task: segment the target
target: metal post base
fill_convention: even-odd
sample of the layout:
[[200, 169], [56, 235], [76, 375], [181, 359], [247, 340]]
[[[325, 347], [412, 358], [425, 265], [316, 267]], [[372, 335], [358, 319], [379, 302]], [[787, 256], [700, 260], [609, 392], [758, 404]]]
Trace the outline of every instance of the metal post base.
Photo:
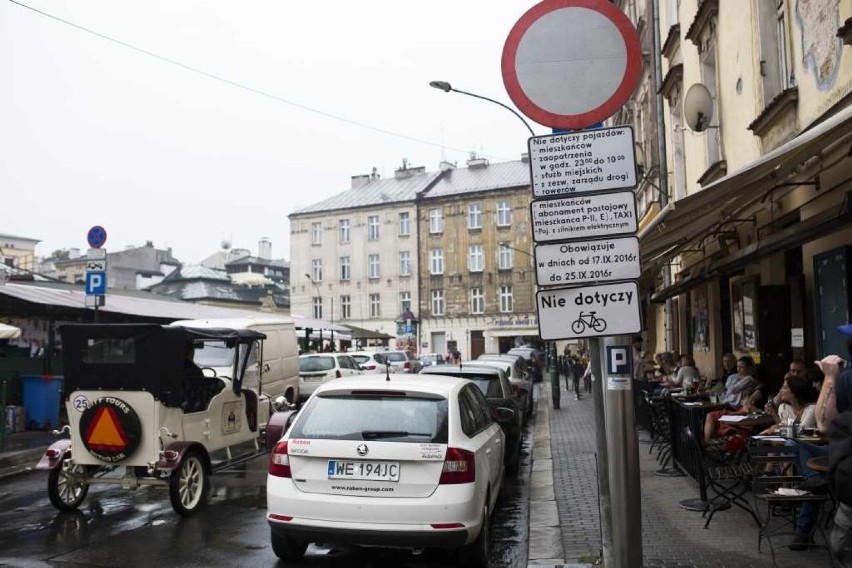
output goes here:
[[[711, 502], [703, 500], [699, 498], [695, 498], [691, 499], [682, 500], [678, 505], [680, 508], [691, 511], [699, 512], [703, 513], [710, 510]], [[731, 505], [730, 503], [725, 503], [715, 510], [719, 511], [730, 509]]]
[[675, 468], [671, 468], [665, 467], [655, 471], [655, 475], [665, 477], [683, 477], [684, 475], [682, 472]]

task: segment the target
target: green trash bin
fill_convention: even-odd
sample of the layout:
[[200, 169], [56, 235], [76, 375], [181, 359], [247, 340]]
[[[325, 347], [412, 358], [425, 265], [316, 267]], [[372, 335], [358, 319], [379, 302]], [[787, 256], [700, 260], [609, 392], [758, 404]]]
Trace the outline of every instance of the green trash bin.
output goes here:
[[28, 429], [35, 430], [41, 430], [58, 429], [60, 424], [59, 419], [60, 397], [62, 389], [63, 377], [54, 375], [21, 375], [22, 391], [22, 396], [26, 414], [26, 424]]

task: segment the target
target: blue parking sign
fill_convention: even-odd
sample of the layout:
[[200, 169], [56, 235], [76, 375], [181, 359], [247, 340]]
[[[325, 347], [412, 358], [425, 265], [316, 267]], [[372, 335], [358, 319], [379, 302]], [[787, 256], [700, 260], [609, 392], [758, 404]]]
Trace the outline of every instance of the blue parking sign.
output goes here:
[[107, 283], [106, 280], [106, 271], [91, 271], [86, 273], [85, 286], [85, 291], [87, 296], [91, 296], [93, 295], [97, 296], [106, 294]]
[[606, 363], [607, 375], [614, 375], [631, 376], [631, 346], [626, 346], [618, 345], [616, 346], [606, 346]]

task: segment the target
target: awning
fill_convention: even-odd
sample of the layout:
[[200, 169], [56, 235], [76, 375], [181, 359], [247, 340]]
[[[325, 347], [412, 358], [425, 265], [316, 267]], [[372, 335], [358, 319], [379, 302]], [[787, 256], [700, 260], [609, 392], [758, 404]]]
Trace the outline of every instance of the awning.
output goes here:
[[325, 320], [306, 317], [296, 314], [290, 316], [294, 323], [298, 337], [304, 338], [306, 334], [304, 330], [311, 329], [310, 337], [318, 339], [330, 339], [333, 331], [334, 339], [339, 340], [350, 341], [352, 338], [351, 330], [346, 326], [330, 322]]
[[20, 328], [13, 326], [5, 324], [0, 323], [0, 339], [13, 339], [17, 338], [21, 336], [21, 332]]
[[394, 336], [388, 334], [351, 325], [346, 326], [351, 329], [353, 339], [357, 340], [362, 339], [372, 339], [389, 340], [394, 338]]
[[846, 198], [841, 206], [828, 209], [747, 246], [741, 250], [714, 261], [700, 271], [677, 282], [668, 288], [652, 295], [651, 301], [661, 303], [671, 297], [681, 294], [698, 285], [724, 274], [728, 274], [739, 270], [750, 264], [787, 249], [801, 245], [816, 239], [836, 232], [852, 224], [852, 193], [847, 193]]
[[789, 175], [804, 162], [852, 133], [852, 106], [848, 106], [836, 114], [744, 167], [710, 184], [702, 190], [669, 204], [638, 234], [640, 241], [640, 255], [643, 271], [654, 270], [696, 239], [706, 235], [713, 227], [734, 217], [736, 213], [749, 205], [762, 199], [766, 193], [780, 183], [785, 183]]

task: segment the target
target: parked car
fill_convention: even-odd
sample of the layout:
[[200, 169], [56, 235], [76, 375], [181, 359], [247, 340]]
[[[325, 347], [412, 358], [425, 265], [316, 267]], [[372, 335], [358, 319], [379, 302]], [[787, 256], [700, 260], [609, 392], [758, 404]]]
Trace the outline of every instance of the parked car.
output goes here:
[[359, 365], [365, 373], [384, 373], [386, 365], [385, 361], [381, 353], [377, 352], [363, 351], [357, 351], [348, 353]]
[[509, 473], [516, 473], [519, 467], [523, 428], [523, 409], [518, 398], [514, 393], [508, 376], [500, 369], [484, 365], [476, 365], [474, 361], [461, 365], [433, 365], [425, 368], [421, 371], [421, 375], [440, 375], [446, 377], [454, 377], [472, 380], [485, 396], [492, 409], [503, 408], [509, 408], [515, 412], [511, 418], [498, 420], [506, 435], [506, 447], [505, 458], [506, 468]]
[[299, 355], [299, 373], [300, 377], [299, 392], [299, 401], [307, 400], [320, 385], [333, 379], [361, 375], [362, 371], [359, 365], [349, 354], [343, 353], [316, 353]]
[[[333, 381], [320, 386], [295, 419], [291, 427], [271, 451], [267, 484], [267, 513], [273, 552], [284, 561], [298, 562], [311, 542], [418, 549], [431, 547], [457, 550], [471, 566], [488, 567], [489, 519], [503, 484], [505, 435], [492, 419], [488, 402], [474, 383], [442, 377], [394, 375], [390, 381], [379, 375], [366, 375], [343, 381]], [[506, 408], [496, 408], [497, 415], [509, 419], [514, 413]]]
[[419, 373], [423, 366], [418, 359], [415, 358], [411, 352], [399, 350], [400, 351], [386, 351], [378, 354], [390, 363], [392, 373]]
[[517, 357], [508, 355], [499, 355], [481, 354], [473, 364], [493, 365], [504, 370], [510, 380], [513, 390], [520, 400], [521, 408], [524, 409], [524, 418], [530, 417], [533, 412], [533, 382], [528, 376], [520, 371], [520, 365]]
[[528, 371], [535, 382], [539, 382], [543, 381], [544, 353], [532, 347], [516, 347], [508, 350], [507, 354], [521, 355], [527, 361]]
[[424, 367], [435, 364], [441, 364], [445, 363], [444, 355], [437, 353], [431, 353], [427, 354], [421, 355], [419, 359], [421, 363], [422, 367]]

